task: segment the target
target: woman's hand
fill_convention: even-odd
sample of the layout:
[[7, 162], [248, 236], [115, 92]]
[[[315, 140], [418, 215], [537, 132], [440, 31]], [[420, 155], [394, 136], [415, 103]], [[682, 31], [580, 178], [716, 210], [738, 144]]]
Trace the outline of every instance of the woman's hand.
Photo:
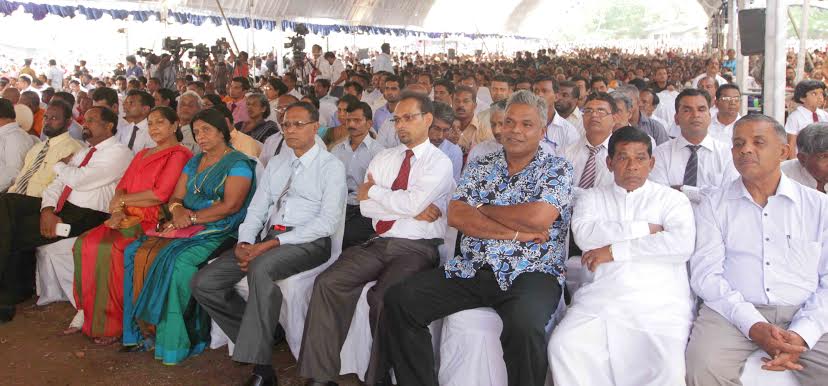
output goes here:
[[120, 227], [120, 223], [128, 216], [122, 211], [117, 211], [112, 213], [111, 217], [103, 223], [109, 228], [113, 229], [117, 229]]
[[123, 197], [123, 193], [119, 191], [115, 193], [115, 194], [110, 202], [109, 208], [109, 212], [111, 213], [115, 213], [115, 212], [123, 209], [120, 203], [121, 203]]
[[190, 218], [192, 213], [190, 210], [186, 209], [181, 206], [177, 206], [172, 213], [173, 217], [171, 223], [175, 229], [181, 229], [186, 228], [192, 225]]

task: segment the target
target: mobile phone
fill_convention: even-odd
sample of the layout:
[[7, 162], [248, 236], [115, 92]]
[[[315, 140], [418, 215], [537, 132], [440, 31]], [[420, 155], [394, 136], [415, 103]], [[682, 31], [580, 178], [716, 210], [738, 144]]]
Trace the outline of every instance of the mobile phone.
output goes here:
[[57, 236], [64, 237], [68, 237], [71, 231], [71, 224], [59, 223], [57, 225], [56, 223], [56, 228], [55, 232]]

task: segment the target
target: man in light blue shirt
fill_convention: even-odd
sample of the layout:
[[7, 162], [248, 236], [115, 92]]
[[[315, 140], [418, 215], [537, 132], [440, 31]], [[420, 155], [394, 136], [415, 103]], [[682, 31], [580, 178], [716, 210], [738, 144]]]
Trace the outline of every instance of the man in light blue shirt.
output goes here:
[[[317, 267], [327, 261], [331, 254], [331, 238], [343, 221], [347, 191], [343, 164], [314, 141], [318, 127], [319, 113], [311, 104], [299, 102], [288, 107], [282, 125], [285, 142], [291, 153], [282, 162], [269, 164], [249, 206], [244, 223], [239, 228], [238, 242], [235, 249], [224, 254], [197, 274], [191, 284], [194, 296], [236, 345], [233, 357], [235, 361], [255, 364], [252, 375], [246, 384], [276, 385], [276, 376], [271, 364], [273, 336], [277, 326], [282, 300], [281, 290], [274, 282]], [[250, 290], [247, 303], [235, 292], [234, 285], [246, 276]]]
[[371, 161], [377, 153], [386, 148], [369, 135], [372, 124], [372, 112], [370, 106], [364, 102], [360, 102], [348, 108], [345, 120], [349, 133], [349, 140], [341, 141], [331, 149], [331, 153], [335, 156], [345, 165], [348, 194], [345, 221], [345, 229], [342, 246], [343, 250], [366, 241], [375, 233], [371, 220], [361, 214], [357, 194], [358, 189], [365, 179], [366, 172]]
[[453, 168], [453, 177], [457, 183], [462, 175], [463, 161], [463, 154], [461, 148], [457, 145], [446, 139], [455, 117], [453, 108], [445, 103], [439, 102], [434, 102], [434, 119], [428, 133], [430, 142], [439, 149], [451, 160]]

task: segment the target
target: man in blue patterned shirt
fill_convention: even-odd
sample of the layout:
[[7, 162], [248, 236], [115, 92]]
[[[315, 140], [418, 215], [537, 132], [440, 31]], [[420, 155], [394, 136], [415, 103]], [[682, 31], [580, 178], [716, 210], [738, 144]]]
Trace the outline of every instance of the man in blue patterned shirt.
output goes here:
[[493, 307], [503, 321], [501, 340], [510, 385], [543, 385], [547, 374], [545, 328], [559, 303], [564, 276], [565, 242], [571, 214], [573, 168], [567, 161], [544, 152], [539, 146], [544, 135], [547, 118], [547, 106], [544, 100], [525, 90], [514, 94], [508, 102], [502, 135], [503, 150], [481, 157], [469, 165], [449, 205], [448, 222], [464, 234], [459, 255], [448, 260], [444, 267], [414, 275], [386, 292], [384, 322], [389, 334], [387, 342], [396, 377], [401, 385], [438, 385], [428, 327], [430, 322], [462, 310], [483, 307]]

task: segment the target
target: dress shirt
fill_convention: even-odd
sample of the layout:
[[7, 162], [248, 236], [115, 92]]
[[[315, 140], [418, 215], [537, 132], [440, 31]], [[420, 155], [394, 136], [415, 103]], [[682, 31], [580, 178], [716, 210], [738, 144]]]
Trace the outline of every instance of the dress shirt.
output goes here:
[[459, 181], [462, 175], [463, 159], [463, 154], [461, 148], [457, 145], [449, 141], [444, 139], [438, 148], [451, 160], [453, 167], [453, 175], [456, 182], [460, 182]]
[[383, 97], [382, 93], [377, 89], [375, 89], [369, 93], [364, 93], [361, 101], [366, 103], [370, 106], [372, 106], [372, 110], [375, 102]]
[[[813, 112], [803, 106], [798, 106], [794, 111], [789, 114], [785, 125], [785, 129], [788, 134], [796, 135], [808, 125], [814, 123], [813, 116]], [[828, 112], [821, 109], [817, 109], [816, 112], [817, 113], [819, 122], [828, 122]]]
[[382, 107], [387, 105], [387, 101], [382, 94], [381, 92], [380, 95], [370, 103], [371, 108], [374, 113], [374, 118], [376, 121], [376, 114]]
[[585, 136], [585, 129], [583, 123], [583, 114], [580, 109], [576, 107], [572, 113], [566, 119], [571, 125], [577, 129], [581, 137]]
[[337, 110], [337, 106], [338, 98], [328, 95], [326, 95], [319, 100], [320, 104], [319, 111], [319, 119], [320, 127], [329, 128], [338, 126], [340, 124], [336, 118]]
[[[781, 167], [782, 172], [789, 178], [805, 186], [817, 190], [817, 180], [809, 173], [798, 159], [783, 161]], [[823, 191], [828, 190], [828, 183], [823, 185]]]
[[[693, 88], [698, 88], [698, 82], [706, 77], [708, 77], [708, 73], [702, 73], [693, 79], [691, 83]], [[721, 76], [722, 75], [716, 73], [715, 78], [718, 84], [718, 86], [721, 86], [728, 83], [726, 79]]]
[[731, 123], [726, 125], [720, 122], [718, 118], [718, 113], [712, 118], [710, 126], [708, 129], [708, 135], [717, 140], [728, 145], [728, 147], [732, 148], [732, 143], [733, 129], [735, 122], [741, 118], [741, 115], [737, 115], [736, 119]]
[[549, 240], [541, 244], [508, 240], [483, 239], [469, 236], [462, 236], [459, 256], [450, 257], [445, 265], [446, 277], [451, 278], [472, 278], [484, 264], [488, 264], [493, 270], [501, 290], [506, 291], [520, 274], [528, 272], [540, 272], [556, 276], [560, 284], [564, 284], [566, 249], [566, 242], [572, 207], [572, 165], [562, 158], [551, 155], [539, 149], [531, 162], [519, 172], [510, 176], [505, 151], [488, 154], [469, 165], [452, 199], [463, 202], [475, 207], [481, 204], [505, 206], [537, 202], [547, 203], [555, 207], [560, 214], [549, 228]]
[[[244, 97], [237, 101], [233, 101], [231, 98], [226, 104], [227, 109], [230, 110], [233, 118], [233, 124], [241, 122], [245, 122], [249, 120], [249, 115], [246, 104], [245, 98]], [[301, 96], [297, 98], [301, 100]]]
[[480, 128], [489, 132], [492, 131], [490, 119], [491, 117], [492, 108], [490, 107], [475, 114], [475, 117], [478, 123]]
[[335, 156], [343, 163], [346, 171], [346, 180], [348, 195], [348, 205], [359, 205], [359, 201], [357, 197], [358, 188], [365, 180], [366, 172], [371, 161], [379, 152], [386, 148], [369, 136], [366, 136], [355, 151], [353, 150], [350, 139], [345, 140], [338, 143], [332, 147], [331, 152]]
[[[588, 141], [584, 138], [576, 143], [569, 146], [563, 150], [562, 158], [563, 157], [572, 163], [574, 172], [572, 180], [573, 192], [576, 198], [585, 190], [578, 187], [589, 157]], [[614, 184], [614, 177], [612, 171], [607, 167], [606, 160], [608, 156], [609, 136], [599, 146], [603, 147], [595, 154], [596, 166], [596, 175], [593, 187], [605, 186]]]
[[[447, 208], [455, 183], [453, 178], [451, 161], [435, 146], [427, 140], [411, 149], [414, 154], [410, 161], [410, 172], [406, 190], [392, 190], [391, 187], [399, 172], [408, 147], [403, 145], [384, 150], [377, 154], [369, 165], [368, 171], [373, 177], [375, 184], [368, 192], [368, 199], [360, 201], [360, 209], [363, 216], [370, 218], [375, 229], [379, 220], [395, 221], [391, 229], [384, 233], [383, 237], [414, 239], [444, 239], [447, 227]], [[413, 219], [431, 204], [437, 206], [442, 214], [434, 223]]]
[[269, 101], [270, 114], [268, 116], [267, 120], [275, 122], [279, 125], [278, 118], [278, 114], [277, 110], [279, 106], [278, 105], [278, 98]]
[[373, 118], [373, 129], [378, 133], [380, 132], [380, 128], [392, 117], [392, 113], [389, 108], [387, 103], [378, 109], [374, 109]]
[[[55, 178], [55, 174], [53, 170], [53, 166], [62, 159], [83, 149], [84, 145], [74, 139], [67, 133], [62, 134], [50, 139], [49, 146], [46, 156], [38, 171], [33, 174], [29, 181], [25, 194], [34, 197], [41, 197], [44, 190]], [[17, 177], [18, 180], [30, 169], [46, 142], [45, 141], [33, 145], [25, 156], [25, 161]], [[17, 188], [16, 184], [9, 188], [9, 191], [15, 192]]]
[[60, 68], [56, 66], [49, 66], [48, 76], [49, 84], [56, 92], [62, 91], [63, 83], [63, 78], [65, 71]]
[[665, 128], [661, 124], [654, 120], [646, 117], [644, 114], [640, 113], [640, 118], [638, 124], [634, 126], [643, 131], [653, 138], [656, 144], [659, 145], [663, 143], [668, 141], [670, 138]]
[[180, 127], [183, 139], [180, 143], [191, 151], [195, 155], [201, 153], [201, 149], [199, 145], [195, 142], [195, 138], [192, 129], [191, 124], [187, 124]]
[[319, 69], [320, 73], [316, 79], [328, 79], [331, 83], [331, 87], [341, 86], [342, 84], [335, 85], [334, 83], [340, 78], [341, 74], [345, 71], [345, 67], [343, 63], [340, 59], [335, 59], [333, 64], [329, 64], [327, 60], [324, 59], [320, 61]]
[[489, 108], [493, 101], [490, 91], [487, 87], [483, 86], [479, 86], [477, 92], [477, 96], [476, 101], [479, 107], [483, 107], [484, 110]]
[[28, 134], [15, 122], [10, 123], [0, 127], [0, 193], [4, 192], [11, 186], [15, 179], [20, 173], [23, 167], [26, 156], [29, 150], [36, 142], [35, 138]]
[[[68, 131], [71, 137], [81, 142], [84, 142], [83, 135], [83, 129], [82, 125], [73, 119], [67, 131]], [[42, 131], [40, 135], [40, 141], [47, 141], [48, 137], [45, 132]]]
[[490, 139], [482, 142], [477, 145], [471, 149], [468, 155], [467, 160], [467, 164], [471, 164], [475, 160], [486, 155], [493, 153], [493, 152], [502, 150], [503, 146], [494, 139]]
[[460, 138], [457, 144], [466, 153], [479, 143], [494, 138], [494, 137], [490, 129], [486, 130], [479, 125], [476, 115], [469, 124], [461, 132]]
[[[260, 163], [266, 167], [273, 159], [279, 159], [281, 163], [281, 158], [287, 156], [289, 152], [285, 151], [289, 149], [286, 143], [284, 143], [281, 131], [280, 131], [268, 137], [268, 138], [261, 147], [259, 158]], [[327, 146], [318, 134], [315, 137], [315, 143], [319, 145], [324, 149], [327, 149]]]
[[304, 96], [302, 94], [298, 89], [295, 88], [291, 90], [288, 94], [293, 96], [297, 98], [297, 99], [301, 101], [301, 100]]
[[[664, 90], [656, 94], [661, 101], [654, 111], [653, 115], [668, 123], [669, 126], [675, 126], [675, 117], [676, 113], [675, 106], [675, 101], [679, 92]], [[677, 136], [672, 133], [668, 127], [664, 127], [667, 129], [669, 135], [673, 138]]]
[[233, 130], [231, 133], [231, 146], [240, 152], [254, 159], [258, 159], [262, 149], [262, 143], [257, 141], [250, 136], [238, 130]]
[[143, 70], [141, 67], [137, 66], [131, 66], [126, 69], [126, 78], [128, 79], [131, 77], [138, 78], [142, 76], [143, 76]]
[[714, 139], [708, 134], [700, 144], [701, 146], [697, 152], [698, 165], [697, 174], [697, 186], [687, 186], [683, 185], [686, 166], [692, 151], [686, 146], [691, 145], [682, 135], [659, 146], [654, 150], [655, 166], [650, 174], [649, 179], [655, 182], [669, 187], [676, 186], [681, 186], [681, 191], [687, 195], [691, 202], [698, 203], [701, 199], [701, 195], [717, 189], [739, 176], [733, 164], [730, 146]]
[[118, 141], [128, 147], [133, 132], [134, 126], [138, 126], [138, 130], [136, 134], [132, 149], [130, 150], [135, 154], [146, 148], [152, 148], [156, 146], [155, 142], [152, 139], [149, 134], [148, 127], [148, 121], [146, 118], [138, 123], [131, 123], [125, 120], [121, 120], [118, 127], [116, 135]]
[[117, 185], [135, 155], [113, 136], [95, 146], [96, 151], [84, 167], [78, 167], [82, 162], [90, 148], [83, 149], [75, 154], [68, 164], [59, 161], [52, 167], [56, 176], [53, 182], [44, 190], [41, 205], [41, 209], [48, 207], [55, 207], [61, 194], [66, 186], [72, 187], [72, 193], [68, 196], [67, 201], [79, 207], [91, 209], [107, 213]]
[[696, 209], [696, 250], [691, 259], [691, 286], [708, 306], [730, 321], [747, 337], [752, 324], [766, 321], [753, 305], [800, 306], [788, 329], [799, 334], [811, 348], [828, 331], [828, 196], [801, 185], [782, 175], [775, 195], [770, 197], [764, 208], [755, 203], [740, 178], [735, 180], [705, 198]]
[[386, 53], [380, 53], [374, 60], [372, 64], [372, 69], [374, 73], [381, 71], [385, 71], [393, 74], [395, 73], [394, 68], [393, 61], [390, 55]]
[[554, 150], [556, 155], [560, 155], [566, 147], [579, 141], [582, 137], [576, 128], [565, 119], [556, 113], [553, 119], [547, 126], [547, 129], [543, 141], [551, 145]]
[[[239, 242], [255, 243], [257, 235], [265, 234], [264, 224], [294, 227], [294, 229], [278, 236], [280, 244], [302, 244], [333, 235], [344, 218], [347, 191], [344, 166], [336, 157], [326, 151], [320, 145], [316, 145], [298, 159], [291, 148], [285, 149], [289, 162], [271, 163], [266, 169], [247, 210], [246, 218], [239, 228]], [[278, 199], [288, 187], [278, 212], [276, 208]]]
[[390, 148], [395, 147], [401, 144], [401, 143], [397, 134], [394, 122], [388, 119], [381, 125], [377, 132], [377, 140], [386, 148]]

